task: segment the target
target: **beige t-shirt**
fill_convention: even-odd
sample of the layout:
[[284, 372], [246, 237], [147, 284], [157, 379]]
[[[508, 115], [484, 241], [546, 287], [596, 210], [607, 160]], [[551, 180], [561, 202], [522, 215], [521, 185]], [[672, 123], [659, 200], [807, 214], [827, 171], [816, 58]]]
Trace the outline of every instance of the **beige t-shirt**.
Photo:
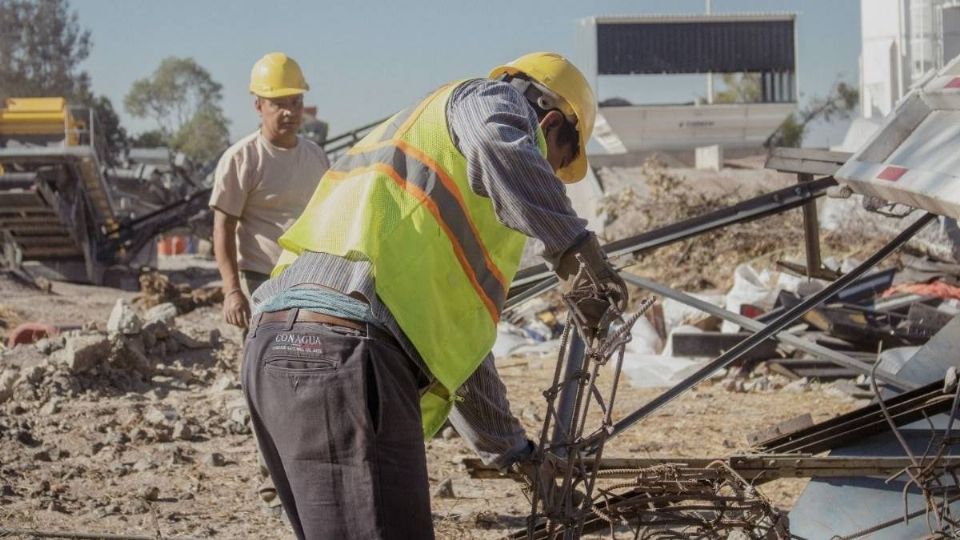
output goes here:
[[329, 161], [321, 147], [301, 137], [295, 148], [287, 149], [274, 146], [261, 136], [258, 130], [232, 145], [220, 158], [216, 171], [209, 206], [238, 218], [237, 238], [238, 264], [240, 270], [270, 273], [282, 251], [276, 241], [302, 212], [313, 194], [322, 176], [329, 167]]

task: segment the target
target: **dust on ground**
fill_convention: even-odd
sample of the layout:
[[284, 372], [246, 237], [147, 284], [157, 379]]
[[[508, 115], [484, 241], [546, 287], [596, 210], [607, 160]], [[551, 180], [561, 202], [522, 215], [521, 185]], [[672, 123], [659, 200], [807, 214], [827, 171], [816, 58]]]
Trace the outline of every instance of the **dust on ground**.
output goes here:
[[[173, 537], [226, 538], [291, 538], [281, 519], [262, 510], [254, 491], [259, 482], [252, 438], [238, 383], [239, 331], [223, 323], [219, 306], [204, 306], [170, 320], [165, 331], [145, 311], [129, 306], [142, 320], [139, 332], [110, 337], [103, 331], [118, 298], [132, 303], [134, 294], [104, 288], [55, 283], [52, 294], [43, 294], [3, 281], [4, 306], [23, 320], [42, 320], [58, 324], [88, 324], [78, 335], [105, 340], [104, 351], [90, 363], [68, 363], [51, 340], [6, 351], [0, 359], [0, 397], [9, 390], [0, 410], [0, 522], [6, 528]], [[851, 409], [857, 403], [814, 386], [797, 394], [774, 389], [730, 393], [717, 383], [705, 383], [609, 444], [605, 456], [728, 456], [746, 449], [746, 434], [809, 411], [819, 421]], [[461, 439], [449, 432], [426, 443], [431, 490], [448, 481], [454, 497], [433, 497], [436, 532], [439, 538], [497, 538], [521, 526], [529, 507], [518, 486], [509, 480], [473, 480], [461, 462], [472, 455]], [[514, 410], [530, 434], [538, 432], [545, 408], [542, 393], [552, 377], [553, 356], [503, 358], [498, 362]], [[763, 486], [762, 491], [782, 507], [790, 507], [805, 481], [788, 480]], [[618, 417], [650, 399], [658, 390], [634, 389], [624, 384], [618, 396]]]

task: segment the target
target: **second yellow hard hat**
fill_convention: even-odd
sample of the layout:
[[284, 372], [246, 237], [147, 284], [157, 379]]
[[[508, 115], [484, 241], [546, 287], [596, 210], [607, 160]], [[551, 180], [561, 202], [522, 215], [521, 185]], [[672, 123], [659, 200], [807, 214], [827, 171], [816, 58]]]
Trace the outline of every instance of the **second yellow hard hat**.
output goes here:
[[282, 52], [273, 52], [266, 55], [256, 62], [251, 72], [250, 87], [250, 92], [260, 97], [273, 98], [301, 94], [310, 89], [305, 80], [299, 64]]

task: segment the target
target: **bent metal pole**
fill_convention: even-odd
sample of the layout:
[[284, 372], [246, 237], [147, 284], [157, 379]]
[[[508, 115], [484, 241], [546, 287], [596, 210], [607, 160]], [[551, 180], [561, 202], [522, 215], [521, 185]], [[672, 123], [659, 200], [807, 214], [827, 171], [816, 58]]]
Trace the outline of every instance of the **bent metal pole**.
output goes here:
[[[854, 269], [787, 311], [764, 328], [748, 337], [680, 382], [635, 411], [614, 424], [607, 440], [621, 433], [708, 377], [716, 371], [728, 365], [765, 340], [778, 333], [798, 320], [809, 310], [819, 305], [841, 290], [898, 249], [937, 216], [929, 212], [909, 226], [892, 240]], [[597, 443], [587, 443], [587, 453], [592, 453], [597, 447]]]

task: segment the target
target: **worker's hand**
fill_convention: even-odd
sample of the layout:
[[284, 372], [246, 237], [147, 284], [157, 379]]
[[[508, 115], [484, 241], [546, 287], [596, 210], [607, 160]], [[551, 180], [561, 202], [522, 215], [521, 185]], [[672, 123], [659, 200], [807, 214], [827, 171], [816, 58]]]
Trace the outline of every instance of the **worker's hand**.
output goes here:
[[[587, 238], [568, 249], [560, 259], [555, 270], [561, 282], [561, 292], [570, 299], [576, 307], [577, 315], [582, 326], [590, 335], [584, 337], [588, 339], [595, 336], [602, 337], [606, 332], [608, 324], [612, 318], [608, 312], [611, 306], [615, 306], [621, 312], [626, 309], [628, 300], [628, 291], [624, 281], [610, 264], [595, 235], [591, 233]], [[577, 279], [580, 268], [579, 254], [587, 269], [596, 279], [602, 290], [597, 291], [592, 286], [592, 282], [585, 272]]]
[[[566, 501], [559, 482], [563, 481], [562, 472], [552, 455], [542, 455], [532, 448], [530, 453], [523, 458], [513, 464], [510, 468], [515, 474], [515, 478], [522, 484], [524, 493], [531, 499], [534, 491], [547, 516], [566, 513], [582, 506], [586, 498], [583, 493], [575, 489], [570, 489]], [[534, 443], [530, 442], [531, 448]]]
[[510, 470], [515, 474], [514, 478], [523, 485], [523, 491], [528, 498], [532, 499], [533, 493], [536, 492], [539, 500], [545, 509], [550, 509], [554, 505], [558, 490], [556, 482], [557, 471], [553, 461], [549, 459], [543, 459], [537, 452], [532, 442], [528, 441], [530, 452], [522, 458], [511, 465]]
[[242, 291], [238, 289], [235, 289], [227, 293], [224, 299], [223, 309], [224, 317], [227, 323], [242, 328], [247, 328], [251, 315], [250, 305], [248, 300]]

